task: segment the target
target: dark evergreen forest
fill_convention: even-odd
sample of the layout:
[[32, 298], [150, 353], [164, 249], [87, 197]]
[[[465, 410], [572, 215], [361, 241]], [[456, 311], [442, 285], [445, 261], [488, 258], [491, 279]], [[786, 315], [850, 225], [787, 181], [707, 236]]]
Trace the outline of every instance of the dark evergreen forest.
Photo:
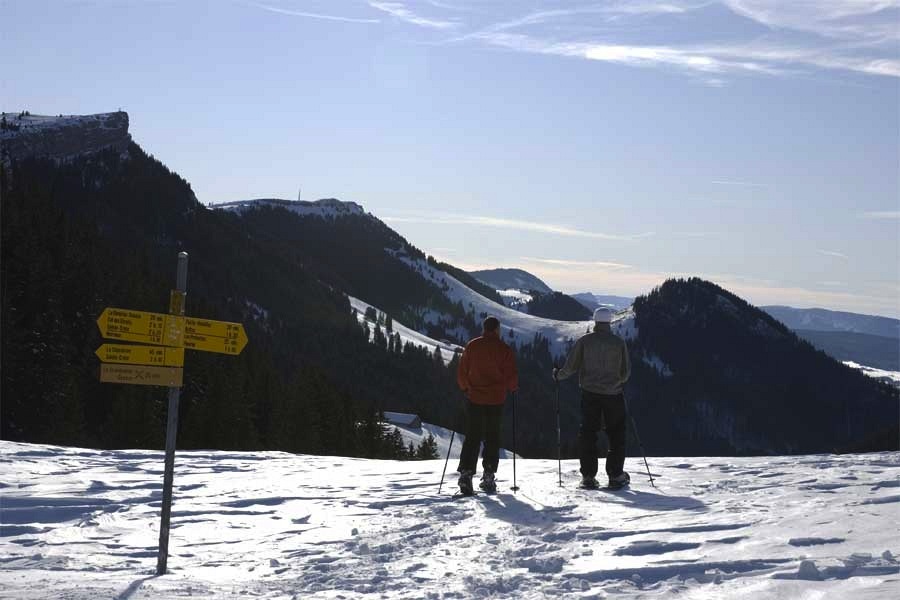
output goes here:
[[552, 319], [566, 321], [589, 321], [592, 317], [592, 312], [583, 305], [573, 298], [560, 292], [554, 292], [543, 294], [532, 292], [534, 295], [532, 300], [527, 303], [527, 312], [532, 315]]
[[190, 252], [187, 311], [189, 315], [243, 322], [251, 342], [239, 357], [189, 351], [181, 406], [179, 444], [181, 448], [263, 449], [373, 457], [408, 457], [408, 448], [403, 448], [376, 422], [380, 410], [417, 410], [425, 420], [441, 421], [440, 407], [460, 404], [450, 370], [423, 350], [410, 346], [389, 353], [385, 345], [369, 343], [366, 332], [358, 325], [344, 296], [305, 266], [309, 264], [264, 236], [248, 234], [247, 224], [236, 215], [206, 209], [197, 202], [188, 183], [132, 143], [127, 159], [109, 151], [63, 164], [27, 158], [2, 171], [2, 346], [2, 435], [4, 439], [99, 447], [161, 447], [164, 439], [165, 391], [157, 388], [98, 383], [95, 349], [102, 342], [95, 320], [106, 305], [165, 313], [178, 250]]

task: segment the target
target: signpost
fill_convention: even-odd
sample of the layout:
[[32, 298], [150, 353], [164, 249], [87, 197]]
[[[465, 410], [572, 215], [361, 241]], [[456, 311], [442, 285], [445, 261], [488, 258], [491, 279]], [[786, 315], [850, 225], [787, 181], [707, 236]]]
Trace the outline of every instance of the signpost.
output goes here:
[[185, 317], [185, 307], [188, 253], [179, 252], [175, 290], [171, 291], [169, 313], [165, 314], [110, 307], [104, 309], [97, 321], [102, 337], [120, 342], [136, 342], [149, 345], [114, 343], [104, 343], [94, 352], [102, 361], [99, 380], [103, 382], [169, 387], [165, 464], [157, 575], [166, 574], [174, 471], [174, 458], [178, 420], [178, 408], [183, 377], [184, 349], [238, 355], [249, 342], [242, 324]]

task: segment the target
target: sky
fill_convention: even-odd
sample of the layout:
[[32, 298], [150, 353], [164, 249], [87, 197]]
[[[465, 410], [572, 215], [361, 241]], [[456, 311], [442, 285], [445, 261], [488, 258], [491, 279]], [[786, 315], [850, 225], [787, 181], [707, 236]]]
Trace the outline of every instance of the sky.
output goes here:
[[188, 180], [203, 204], [266, 197], [312, 200], [329, 197], [357, 202], [425, 252], [463, 268], [522, 267], [561, 291], [625, 295], [645, 294], [668, 277], [701, 276], [759, 305], [778, 304], [900, 316], [900, 0], [546, 0], [411, 0], [407, 1], [315, 0], [2, 0], [0, 12], [0, 109], [41, 114], [83, 114], [127, 110], [132, 136], [142, 147]]

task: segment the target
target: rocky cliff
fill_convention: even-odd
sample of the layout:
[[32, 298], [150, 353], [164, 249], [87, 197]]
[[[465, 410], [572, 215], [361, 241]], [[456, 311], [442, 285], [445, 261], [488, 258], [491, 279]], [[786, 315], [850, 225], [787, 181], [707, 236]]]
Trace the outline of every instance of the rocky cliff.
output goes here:
[[0, 158], [7, 164], [14, 160], [35, 156], [64, 160], [76, 156], [111, 148], [124, 152], [131, 140], [128, 130], [129, 122], [128, 113], [120, 112], [78, 116], [48, 116], [19, 113], [2, 113], [0, 124]]

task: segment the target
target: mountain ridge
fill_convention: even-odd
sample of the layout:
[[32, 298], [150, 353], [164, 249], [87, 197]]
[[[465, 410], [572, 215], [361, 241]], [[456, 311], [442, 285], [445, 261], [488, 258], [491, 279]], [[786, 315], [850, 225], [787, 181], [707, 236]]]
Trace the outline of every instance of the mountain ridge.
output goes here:
[[[379, 451], [357, 426], [380, 409], [416, 413], [431, 423], [452, 428], [461, 416], [453, 361], [384, 334], [386, 325], [361, 323], [347, 295], [377, 307], [399, 322], [436, 340], [463, 343], [478, 332], [481, 319], [491, 312], [501, 317], [504, 339], [516, 348], [520, 366], [519, 423], [548, 423], [556, 419], [551, 368], [591, 326], [590, 321], [563, 322], [522, 314], [487, 298], [455, 276], [378, 219], [352, 211], [328, 219], [296, 214], [272, 201], [244, 210], [209, 210], [198, 203], [189, 184], [131, 142], [125, 157], [114, 147], [64, 161], [18, 155], [12, 162], [15, 179], [2, 167], [3, 237], [3, 398], [3, 436], [36, 441], [101, 440], [103, 444], [160, 446], [163, 408], [152, 392], [98, 384], [93, 350], [100, 342], [94, 320], [105, 305], [156, 310], [166, 302], [174, 254], [186, 248], [191, 254], [189, 309], [210, 318], [246, 322], [251, 343], [240, 357], [193, 356], [183, 404], [186, 446], [370, 455]], [[615, 317], [613, 328], [629, 341], [635, 375], [625, 391], [649, 452], [688, 454], [823, 451], [872, 434], [877, 422], [897, 416], [876, 401], [890, 392], [832, 360], [816, 358], [771, 317], [762, 318], [742, 300], [706, 282], [694, 280], [664, 285]], [[747, 413], [760, 396], [764, 406], [811, 410], [810, 393], [820, 389], [836, 413], [819, 418], [821, 438], [791, 429], [789, 417], [775, 427]], [[575, 453], [578, 416], [577, 391], [571, 381], [561, 386], [562, 454]], [[522, 455], [551, 456], [557, 451], [556, 433], [543, 427], [524, 427], [518, 440]], [[781, 343], [781, 363], [798, 362], [798, 374], [768, 375], [768, 342]], [[848, 405], [832, 396], [840, 388], [871, 413], [847, 418]], [[804, 378], [840, 382], [834, 389], [804, 385]], [[738, 339], [757, 353], [734, 353], [725, 345]], [[505, 419], [504, 444], [510, 447], [510, 419]], [[703, 338], [714, 351], [694, 344]], [[41, 414], [61, 415], [49, 423]]]

